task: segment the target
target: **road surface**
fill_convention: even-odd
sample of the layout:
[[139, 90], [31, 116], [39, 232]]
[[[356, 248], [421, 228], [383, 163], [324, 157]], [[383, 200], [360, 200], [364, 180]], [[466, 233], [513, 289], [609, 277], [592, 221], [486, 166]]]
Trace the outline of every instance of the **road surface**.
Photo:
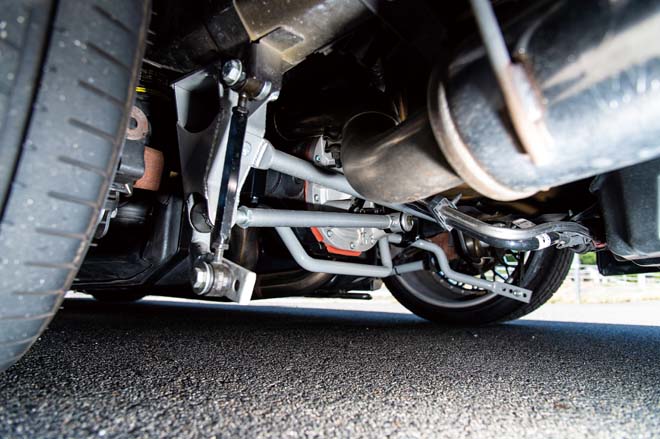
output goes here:
[[[145, 301], [127, 305], [108, 305], [85, 299], [67, 300], [49, 329], [19, 363], [0, 377], [0, 437], [58, 438], [63, 437], [279, 437], [290, 438], [317, 437], [496, 437], [658, 437], [660, 433], [660, 326], [651, 326], [653, 313], [660, 325], [660, 304], [598, 305], [548, 305], [530, 319], [486, 328], [451, 329], [432, 325], [388, 303], [344, 301], [338, 306], [376, 310], [369, 312], [318, 308], [340, 303], [298, 300], [241, 308], [231, 305]], [[626, 312], [632, 324], [552, 322], [573, 317], [599, 322], [597, 316], [625, 321]]]

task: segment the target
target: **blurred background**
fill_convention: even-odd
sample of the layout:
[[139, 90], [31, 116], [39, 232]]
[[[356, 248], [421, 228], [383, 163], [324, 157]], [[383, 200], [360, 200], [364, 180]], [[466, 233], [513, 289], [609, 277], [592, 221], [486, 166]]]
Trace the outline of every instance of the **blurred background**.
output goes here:
[[660, 300], [660, 273], [653, 273], [629, 275], [611, 276], [606, 277], [599, 274], [596, 264], [596, 253], [586, 253], [581, 255], [575, 255], [570, 273], [559, 291], [553, 297], [549, 303], [595, 304], [606, 303], [616, 303]]

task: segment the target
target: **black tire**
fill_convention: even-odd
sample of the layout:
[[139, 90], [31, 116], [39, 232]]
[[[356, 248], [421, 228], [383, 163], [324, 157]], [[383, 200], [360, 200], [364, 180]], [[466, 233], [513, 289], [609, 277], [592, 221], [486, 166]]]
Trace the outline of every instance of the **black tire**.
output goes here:
[[135, 302], [140, 300], [146, 296], [146, 294], [134, 292], [96, 292], [91, 294], [97, 301], [107, 303], [126, 303]]
[[528, 304], [500, 296], [496, 296], [489, 300], [472, 306], [458, 307], [441, 306], [436, 303], [431, 303], [429, 298], [436, 294], [447, 296], [453, 294], [447, 282], [431, 272], [418, 272], [386, 278], [385, 283], [389, 290], [400, 303], [415, 314], [431, 321], [446, 325], [476, 326], [514, 320], [532, 312], [549, 300], [561, 285], [569, 271], [573, 255], [571, 251], [549, 248], [542, 251], [534, 252], [529, 256], [522, 281], [519, 285], [533, 291], [532, 299]]
[[61, 0], [54, 2], [43, 0], [0, 0], [0, 22], [6, 23], [5, 34], [0, 29], [0, 100], [10, 104], [0, 104], [2, 166], [0, 170], [0, 182], [10, 182], [0, 200], [0, 371], [8, 368], [26, 352], [50, 321], [71, 284], [84, 257], [115, 171], [123, 142], [144, 48], [150, 9], [148, 1], [128, 0]]

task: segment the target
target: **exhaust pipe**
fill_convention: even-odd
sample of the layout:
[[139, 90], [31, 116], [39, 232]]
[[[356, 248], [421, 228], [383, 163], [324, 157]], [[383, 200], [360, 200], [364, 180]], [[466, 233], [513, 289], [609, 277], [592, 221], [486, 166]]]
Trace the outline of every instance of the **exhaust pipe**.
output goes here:
[[459, 185], [461, 181], [452, 170], [438, 149], [426, 112], [415, 115], [396, 127], [392, 118], [382, 113], [370, 112], [359, 114], [348, 121], [343, 129], [341, 156], [343, 170], [347, 180], [354, 189], [367, 199], [384, 203], [405, 203], [419, 200]]
[[442, 83], [437, 71], [429, 85], [428, 107], [426, 112], [383, 134], [369, 136], [361, 114], [345, 125], [341, 156], [345, 174], [353, 187], [363, 195], [374, 194], [374, 199], [387, 202], [405, 202], [424, 198], [454, 187], [463, 181], [486, 197], [503, 201], [525, 198], [540, 191], [660, 157], [660, 6], [658, 2], [641, 0], [616, 2], [583, 1], [578, 9], [569, 1], [560, 2], [525, 24], [515, 40], [511, 53], [524, 69], [532, 88], [528, 90], [541, 104], [538, 124], [547, 140], [542, 146], [545, 161], [535, 162], [518, 139], [495, 76], [486, 56], [464, 58], [453, 63], [448, 83]]

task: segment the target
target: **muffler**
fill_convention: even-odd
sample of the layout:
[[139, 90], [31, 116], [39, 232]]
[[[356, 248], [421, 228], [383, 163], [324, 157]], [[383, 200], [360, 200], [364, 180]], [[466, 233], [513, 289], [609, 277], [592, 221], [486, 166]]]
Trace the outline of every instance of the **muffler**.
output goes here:
[[341, 156], [344, 174], [353, 188], [367, 199], [387, 203], [405, 203], [421, 199], [459, 185], [461, 181], [451, 169], [439, 150], [426, 112], [418, 113], [396, 127], [392, 118], [382, 113], [368, 112], [353, 117], [346, 124], [343, 131]]
[[463, 181], [486, 197], [503, 201], [525, 198], [539, 191], [660, 157], [660, 3], [655, 1], [622, 1], [618, 2], [584, 1], [577, 9], [572, 1], [560, 2], [522, 23], [518, 23], [507, 32], [507, 41], [516, 41], [509, 49], [518, 66], [523, 66], [529, 86], [526, 92], [540, 104], [536, 128], [542, 131], [543, 145], [533, 145], [546, 158], [542, 161], [532, 160], [528, 146], [522, 143], [512, 124], [513, 109], [507, 106], [488, 58], [476, 52], [456, 60], [450, 68], [449, 80], [443, 84], [437, 71], [429, 85], [428, 107], [426, 112], [388, 131], [369, 136], [361, 114], [345, 125], [342, 149], [342, 161], [347, 179], [358, 192], [375, 200], [400, 203], [424, 198], [454, 187]]

